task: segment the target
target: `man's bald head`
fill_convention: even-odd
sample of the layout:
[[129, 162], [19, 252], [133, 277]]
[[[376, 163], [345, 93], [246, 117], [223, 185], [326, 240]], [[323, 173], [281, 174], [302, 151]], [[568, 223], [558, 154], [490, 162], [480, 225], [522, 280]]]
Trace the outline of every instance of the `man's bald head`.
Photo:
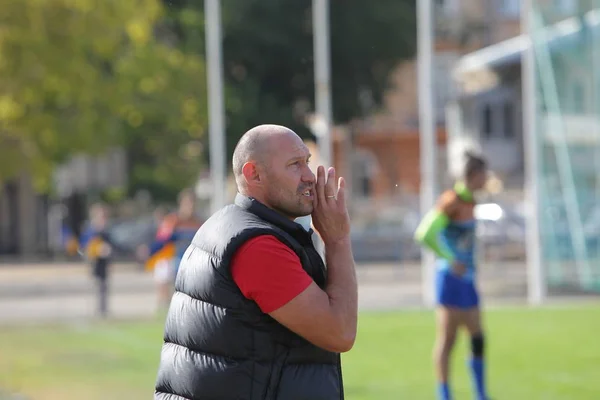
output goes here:
[[278, 125], [261, 125], [251, 129], [242, 136], [234, 151], [233, 158], [233, 168], [239, 193], [252, 198], [287, 217], [292, 219], [310, 214], [313, 209], [313, 190], [315, 183], [315, 176], [309, 166], [310, 151], [301, 138], [294, 132], [288, 128]]
[[243, 175], [242, 171], [244, 164], [252, 161], [260, 165], [268, 164], [268, 161], [276, 146], [277, 139], [284, 137], [296, 137], [301, 140], [295, 132], [288, 128], [280, 125], [275, 125], [268, 124], [257, 126], [249, 130], [243, 135], [236, 146], [233, 155], [233, 169], [234, 175], [239, 186], [241, 182], [240, 179]]

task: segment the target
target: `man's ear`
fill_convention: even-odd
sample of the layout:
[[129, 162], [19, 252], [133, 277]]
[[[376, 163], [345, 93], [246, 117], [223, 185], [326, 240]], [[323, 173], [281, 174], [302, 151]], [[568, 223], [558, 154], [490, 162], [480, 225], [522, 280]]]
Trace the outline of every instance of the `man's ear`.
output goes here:
[[254, 162], [246, 162], [242, 168], [242, 173], [246, 182], [249, 186], [253, 185], [260, 184], [261, 178], [257, 166]]

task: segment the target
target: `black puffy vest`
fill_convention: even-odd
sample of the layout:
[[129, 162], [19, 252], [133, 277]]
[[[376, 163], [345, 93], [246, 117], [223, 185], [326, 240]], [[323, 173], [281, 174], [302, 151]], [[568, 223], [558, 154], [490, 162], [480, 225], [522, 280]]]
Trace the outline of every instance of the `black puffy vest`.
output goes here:
[[234, 205], [225, 206], [202, 225], [182, 259], [176, 281], [174, 293], [166, 321], [164, 339], [155, 392], [155, 400], [339, 400], [344, 399], [340, 355], [318, 348], [283, 326], [259, 309], [255, 302], [245, 298], [231, 277], [230, 262], [236, 250], [246, 241], [260, 235], [273, 235], [288, 246], [298, 255], [305, 270], [322, 289], [325, 285], [326, 273], [323, 261], [313, 246], [311, 232], [307, 232], [298, 224], [285, 218], [253, 199], [238, 195]]

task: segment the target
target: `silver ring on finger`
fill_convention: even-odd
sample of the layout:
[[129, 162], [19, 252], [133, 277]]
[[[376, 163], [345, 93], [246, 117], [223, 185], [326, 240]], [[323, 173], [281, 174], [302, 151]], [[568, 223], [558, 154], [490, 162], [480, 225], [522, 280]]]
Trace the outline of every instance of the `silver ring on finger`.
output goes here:
[[334, 198], [337, 196], [333, 195], [330, 195], [325, 197], [329, 198]]

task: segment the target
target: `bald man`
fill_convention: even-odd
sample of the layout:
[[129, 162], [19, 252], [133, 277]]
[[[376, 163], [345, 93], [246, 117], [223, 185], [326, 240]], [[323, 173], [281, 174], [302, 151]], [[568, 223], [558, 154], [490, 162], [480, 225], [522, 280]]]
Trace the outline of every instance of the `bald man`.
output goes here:
[[[199, 230], [183, 258], [167, 319], [154, 399], [172, 400], [203, 399], [344, 400], [340, 353], [351, 350], [355, 340], [357, 325], [357, 283], [349, 235], [350, 223], [345, 201], [345, 185], [343, 177], [336, 181], [335, 169], [318, 166], [316, 178], [309, 166], [310, 152], [299, 136], [289, 129], [279, 125], [260, 125], [245, 133], [234, 150], [233, 165], [238, 191], [234, 204], [226, 206], [209, 218]], [[325, 246], [325, 262], [314, 248], [311, 229], [307, 230], [293, 220], [309, 215]]]

